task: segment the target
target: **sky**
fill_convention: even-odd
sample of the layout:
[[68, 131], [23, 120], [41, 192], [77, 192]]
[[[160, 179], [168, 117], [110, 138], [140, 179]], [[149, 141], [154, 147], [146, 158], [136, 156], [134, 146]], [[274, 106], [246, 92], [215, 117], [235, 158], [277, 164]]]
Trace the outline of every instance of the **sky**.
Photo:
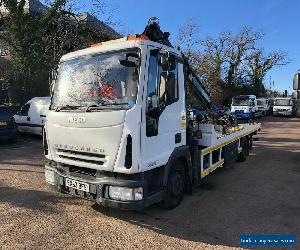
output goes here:
[[143, 30], [149, 18], [154, 16], [159, 18], [162, 30], [170, 32], [175, 37], [178, 30], [190, 17], [198, 21], [200, 28], [199, 37], [204, 38], [207, 36], [213, 36], [223, 31], [229, 30], [235, 32], [242, 26], [250, 26], [257, 30], [263, 31], [265, 36], [259, 45], [265, 48], [266, 53], [273, 50], [282, 50], [286, 51], [291, 62], [288, 65], [272, 69], [266, 77], [265, 81], [269, 83], [271, 76], [271, 81], [274, 82], [276, 89], [282, 91], [286, 89], [290, 92], [292, 91], [292, 79], [294, 75], [300, 67], [300, 0], [197, 0], [174, 0], [170, 1], [165, 0], [111, 0], [106, 2], [115, 8], [114, 15], [114, 19], [120, 20], [123, 25], [123, 29], [132, 33], [141, 33]]

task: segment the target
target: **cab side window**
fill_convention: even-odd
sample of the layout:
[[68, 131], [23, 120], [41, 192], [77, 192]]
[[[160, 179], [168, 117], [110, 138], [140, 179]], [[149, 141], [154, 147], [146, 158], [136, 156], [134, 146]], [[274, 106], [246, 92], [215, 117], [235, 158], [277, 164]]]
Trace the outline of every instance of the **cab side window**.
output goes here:
[[[162, 72], [160, 76], [160, 91], [159, 95], [160, 99], [160, 103], [161, 103], [166, 106], [170, 105], [178, 100], [178, 89], [177, 76], [177, 72]], [[178, 69], [174, 70], [177, 71], [177, 70]]]
[[21, 109], [20, 112], [21, 117], [22, 116], [28, 116], [28, 112], [30, 108], [30, 103], [25, 104]]
[[158, 107], [158, 102], [156, 96], [158, 91], [157, 88], [158, 63], [158, 57], [155, 53], [151, 53], [150, 55], [148, 73], [147, 95], [146, 119], [146, 133], [147, 137], [157, 136], [158, 132], [158, 120], [148, 115], [148, 112]]
[[150, 52], [148, 72], [147, 97], [146, 120], [146, 135], [149, 137], [158, 135], [158, 126], [159, 118], [161, 114], [168, 105], [170, 105], [179, 100], [178, 89], [178, 76], [177, 63], [173, 70], [164, 70], [160, 62], [162, 56], [156, 49]]

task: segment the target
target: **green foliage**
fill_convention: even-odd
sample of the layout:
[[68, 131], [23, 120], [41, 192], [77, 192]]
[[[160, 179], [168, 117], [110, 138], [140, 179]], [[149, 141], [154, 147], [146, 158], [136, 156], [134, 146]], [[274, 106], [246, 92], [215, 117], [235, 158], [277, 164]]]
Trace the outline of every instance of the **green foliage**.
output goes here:
[[2, 29], [6, 32], [3, 39], [10, 48], [12, 67], [9, 82], [13, 101], [23, 102], [27, 99], [35, 95], [45, 95], [49, 94], [48, 84], [49, 58], [46, 50], [47, 46], [45, 38], [49, 27], [61, 14], [60, 10], [66, 2], [66, 0], [55, 0], [44, 15], [31, 14], [24, 12], [25, 0], [18, 1], [16, 0], [5, 0], [1, 1], [7, 10], [7, 14], [3, 15], [2, 20]]
[[[95, 41], [99, 42], [110, 39], [112, 35], [101, 32], [97, 28], [87, 24], [86, 20], [78, 15], [74, 14], [72, 1], [64, 0], [55, 0], [49, 1], [44, 13], [29, 13], [24, 10], [26, 0], [3, 0], [2, 4], [7, 9], [6, 13], [1, 13], [0, 25], [1, 30], [5, 32], [1, 39], [3, 43], [7, 44], [10, 50], [11, 60], [11, 70], [9, 78], [7, 80], [10, 84], [9, 91], [12, 101], [22, 103], [32, 97], [37, 96], [49, 95], [49, 72], [53, 69], [57, 67], [59, 60], [63, 54], [86, 47]], [[96, 2], [102, 2], [98, 0]]]

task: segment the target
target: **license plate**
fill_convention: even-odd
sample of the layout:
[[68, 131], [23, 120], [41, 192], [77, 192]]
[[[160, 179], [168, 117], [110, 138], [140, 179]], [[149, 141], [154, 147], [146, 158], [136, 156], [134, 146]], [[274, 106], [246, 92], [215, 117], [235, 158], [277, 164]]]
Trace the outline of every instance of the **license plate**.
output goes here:
[[69, 187], [79, 190], [87, 192], [89, 192], [89, 184], [82, 182], [70, 179], [66, 179], [66, 186]]
[[7, 124], [8, 123], [4, 121], [0, 121], [0, 126], [6, 126]]

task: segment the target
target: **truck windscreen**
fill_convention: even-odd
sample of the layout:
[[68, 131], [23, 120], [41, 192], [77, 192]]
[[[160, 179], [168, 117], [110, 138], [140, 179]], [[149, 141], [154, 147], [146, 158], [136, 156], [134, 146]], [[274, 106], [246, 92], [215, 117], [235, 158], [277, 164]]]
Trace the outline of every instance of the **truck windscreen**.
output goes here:
[[266, 103], [266, 101], [261, 100], [257, 100], [257, 105], [260, 106], [264, 106]]
[[138, 85], [140, 58], [137, 48], [130, 50], [106, 53], [94, 55], [89, 55], [61, 62], [58, 73], [58, 76], [55, 85], [51, 105], [51, 110], [66, 107], [96, 107], [124, 109], [132, 107], [136, 103]]
[[291, 104], [291, 103], [290, 99], [276, 99], [274, 102], [274, 106], [290, 106]]
[[235, 98], [233, 98], [233, 100], [232, 105], [237, 106], [248, 106], [249, 102], [249, 98], [237, 97]]

